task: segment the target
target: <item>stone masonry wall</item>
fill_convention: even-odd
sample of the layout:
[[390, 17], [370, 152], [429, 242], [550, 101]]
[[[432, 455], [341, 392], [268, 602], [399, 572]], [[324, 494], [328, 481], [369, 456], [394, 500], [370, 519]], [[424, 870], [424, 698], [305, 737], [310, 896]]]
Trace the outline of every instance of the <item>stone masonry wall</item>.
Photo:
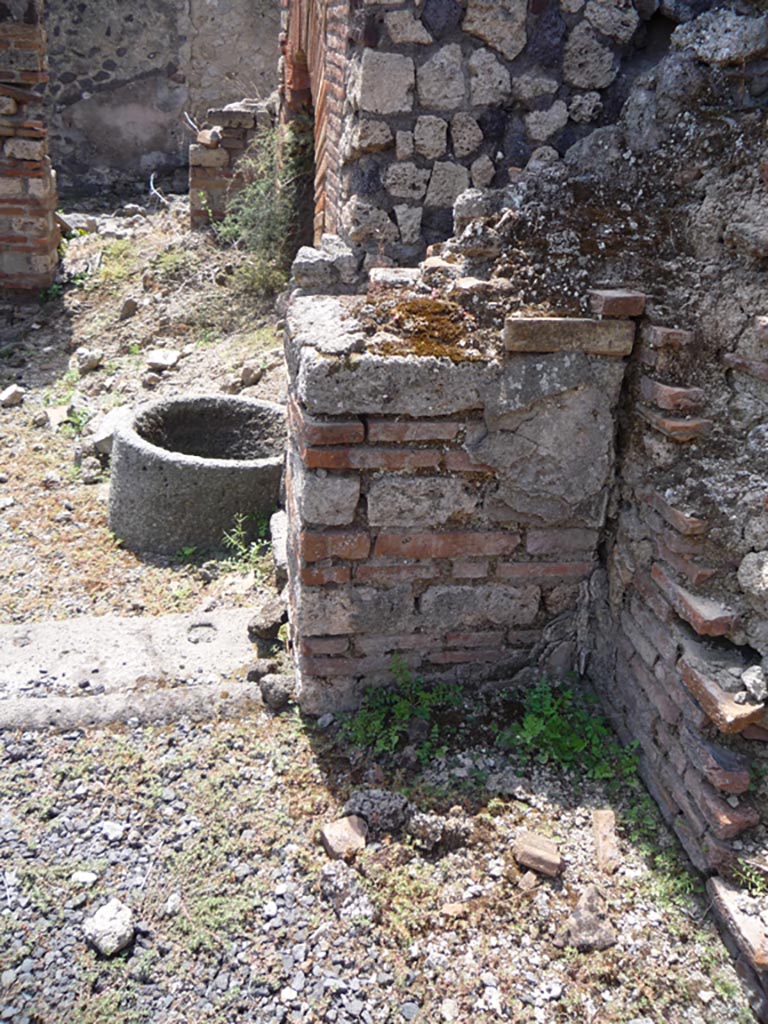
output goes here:
[[[208, 108], [219, 108], [239, 96], [266, 98], [277, 85], [279, 0], [150, 0], [49, 0], [46, 10], [51, 76], [48, 106], [52, 154], [63, 192], [87, 192], [93, 187], [137, 185], [144, 188], [151, 172], [168, 173], [185, 167], [190, 134], [182, 116], [186, 110], [199, 123]], [[185, 170], [175, 183], [179, 190], [184, 189]]]
[[38, 290], [51, 285], [56, 270], [59, 235], [55, 222], [56, 196], [55, 180], [48, 157], [47, 134], [41, 107], [41, 95], [36, 88], [47, 81], [47, 68], [45, 35], [42, 23], [42, 3], [0, 5], [0, 288]]
[[229, 104], [221, 109], [209, 109], [206, 116], [206, 123], [211, 126], [199, 132], [195, 143], [189, 147], [189, 185], [191, 225], [194, 229], [225, 217], [227, 200], [246, 183], [242, 171], [238, 166], [239, 158], [245, 153], [260, 131], [268, 130], [274, 125], [274, 117], [269, 104], [254, 101], [245, 100]]
[[[636, 75], [666, 49], [674, 18], [690, 17], [687, 4], [663, 5], [663, 15], [655, 2], [633, 4], [619, 0], [468, 0], [370, 0], [348, 14], [343, 49], [347, 59], [334, 72], [344, 71], [344, 104], [338, 156], [339, 189], [316, 200], [325, 203], [325, 216], [315, 235], [332, 230], [374, 257], [388, 256], [399, 262], [416, 262], [427, 244], [450, 236], [452, 202], [466, 187], [504, 186], [536, 149], [546, 146], [555, 157], [596, 127], [614, 121]], [[308, 61], [316, 107], [320, 92], [312, 60], [339, 59], [339, 42], [313, 45], [312, 32], [325, 33], [325, 15], [345, 5], [327, 0], [294, 0], [289, 5], [289, 38], [298, 34], [297, 48]], [[301, 20], [310, 26], [308, 40], [293, 25]]]
[[397, 352], [388, 333], [368, 337], [341, 300], [316, 297], [294, 298], [289, 312], [287, 353], [291, 382], [288, 475], [290, 606], [303, 710], [313, 713], [356, 703], [365, 685], [390, 681], [392, 654], [429, 679], [447, 676], [468, 681], [511, 677], [532, 664], [559, 676], [576, 665], [576, 621], [580, 588], [595, 568], [598, 532], [603, 523], [614, 459], [614, 413], [635, 331], [631, 320], [510, 318], [501, 347], [487, 355], [454, 352], [450, 355], [410, 355], [407, 344]]

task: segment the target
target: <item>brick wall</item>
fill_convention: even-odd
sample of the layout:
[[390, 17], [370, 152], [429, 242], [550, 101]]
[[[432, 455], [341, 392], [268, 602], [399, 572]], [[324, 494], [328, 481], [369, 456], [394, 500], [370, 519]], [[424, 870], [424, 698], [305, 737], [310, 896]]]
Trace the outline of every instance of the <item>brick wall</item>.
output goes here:
[[314, 121], [315, 145], [314, 218], [314, 238], [318, 243], [323, 233], [340, 233], [340, 215], [343, 198], [342, 179], [342, 135], [345, 125], [345, 108], [351, 25], [350, 0], [282, 0], [284, 21], [286, 30], [282, 38], [283, 55], [280, 66], [280, 89], [282, 101], [282, 116], [286, 120], [309, 113]]
[[34, 88], [47, 81], [47, 63], [41, 4], [29, 4], [17, 20], [4, 5], [0, 17], [0, 287], [16, 290], [42, 289], [50, 285], [56, 272], [59, 235], [54, 216], [56, 205], [55, 181], [48, 156], [47, 133], [41, 112], [41, 94]]
[[[718, 520], [690, 499], [691, 488], [659, 486], [659, 464], [694, 466], [718, 429], [714, 417], [727, 408], [716, 400], [733, 357], [725, 354], [722, 381], [710, 364], [709, 389], [688, 385], [685, 372], [699, 376], [701, 340], [693, 331], [648, 324], [641, 331], [629, 402], [624, 409], [628, 431], [621, 461], [619, 513], [605, 532], [606, 563], [591, 579], [590, 610], [592, 615], [590, 676], [623, 742], [639, 744], [640, 774], [694, 865], [709, 877], [707, 888], [727, 943], [737, 961], [737, 968], [750, 991], [768, 993], [768, 959], [764, 932], [742, 900], [741, 887], [745, 871], [764, 878], [768, 873], [760, 841], [761, 807], [750, 796], [753, 745], [768, 742], [768, 721], [761, 654], [751, 644], [749, 612], [732, 578], [741, 557]], [[764, 363], [753, 363], [744, 372], [762, 373]]]
[[367, 337], [338, 299], [295, 298], [290, 309], [287, 349], [291, 381], [288, 493], [291, 618], [304, 709], [313, 713], [354, 703], [366, 685], [391, 681], [391, 657], [396, 651], [409, 667], [431, 679], [447, 676], [469, 682], [512, 677], [530, 667], [560, 676], [576, 664], [576, 619], [582, 587], [595, 568], [598, 534], [603, 522], [613, 467], [614, 414], [634, 333], [632, 321], [509, 318], [501, 351], [467, 358], [386, 354], [386, 335]]
[[739, 859], [729, 842], [760, 822], [759, 813], [747, 794], [750, 782], [747, 758], [727, 746], [730, 736], [750, 736], [765, 715], [766, 703], [744, 698], [743, 673], [760, 660], [755, 651], [743, 645], [739, 616], [717, 592], [717, 581], [730, 566], [728, 553], [710, 537], [710, 522], [688, 503], [656, 488], [654, 466], [659, 444], [684, 452], [711, 433], [714, 423], [707, 417], [708, 395], [699, 387], [684, 387], [678, 380], [683, 351], [694, 346], [693, 332], [647, 324], [638, 351], [634, 404], [626, 410], [633, 425], [623, 463], [620, 513], [612, 529], [605, 572], [595, 582], [595, 663], [590, 674], [623, 739], [640, 742], [642, 775], [697, 868], [728, 874]]

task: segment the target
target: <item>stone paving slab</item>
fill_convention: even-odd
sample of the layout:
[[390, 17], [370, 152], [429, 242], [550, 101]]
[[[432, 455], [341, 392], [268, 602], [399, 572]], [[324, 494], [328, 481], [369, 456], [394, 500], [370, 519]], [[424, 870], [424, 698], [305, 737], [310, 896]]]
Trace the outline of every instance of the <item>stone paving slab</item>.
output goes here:
[[244, 679], [255, 652], [246, 630], [254, 609], [245, 608], [150, 617], [100, 616], [17, 625], [0, 625], [0, 703], [12, 699], [78, 698], [107, 696], [128, 691], [151, 691], [181, 685], [187, 687]]

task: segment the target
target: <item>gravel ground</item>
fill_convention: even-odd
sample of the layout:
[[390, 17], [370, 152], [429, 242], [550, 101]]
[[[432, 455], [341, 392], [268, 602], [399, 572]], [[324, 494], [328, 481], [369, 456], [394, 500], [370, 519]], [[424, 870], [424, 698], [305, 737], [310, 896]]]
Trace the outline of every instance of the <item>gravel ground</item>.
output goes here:
[[[651, 805], [634, 790], [612, 795], [604, 786], [541, 767], [527, 768], [499, 751], [478, 749], [455, 753], [409, 773], [340, 753], [331, 736], [291, 712], [275, 717], [256, 707], [239, 720], [118, 727], [85, 731], [5, 734], [0, 779], [0, 850], [4, 885], [0, 895], [0, 1020], [19, 1024], [151, 1022], [157, 1024], [245, 1021], [493, 1021], [725, 1024], [751, 1020], [745, 999], [703, 902], [699, 883], [686, 869]], [[615, 945], [581, 953], [559, 940], [577, 900], [591, 884], [598, 886]], [[111, 957], [100, 956], [85, 938], [85, 921], [113, 897], [131, 909], [135, 931], [127, 948]], [[372, 829], [368, 845], [354, 860], [331, 860], [317, 843], [318, 829], [346, 811], [365, 813]], [[559, 878], [533, 878], [514, 861], [511, 847], [522, 827], [556, 840], [566, 864]], [[600, 875], [596, 864], [591, 811], [611, 806], [618, 812], [621, 864], [615, 875]]]

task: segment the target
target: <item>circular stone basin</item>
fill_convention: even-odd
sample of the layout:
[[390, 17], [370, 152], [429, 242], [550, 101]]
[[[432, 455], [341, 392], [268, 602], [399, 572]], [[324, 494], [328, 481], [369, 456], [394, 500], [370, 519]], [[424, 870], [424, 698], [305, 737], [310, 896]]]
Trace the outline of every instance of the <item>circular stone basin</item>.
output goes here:
[[109, 519], [109, 526], [116, 538], [133, 551], [173, 554], [186, 547], [221, 548], [225, 532], [231, 531], [237, 516], [244, 516], [246, 540], [277, 507], [286, 441], [285, 410], [275, 403], [224, 396], [163, 399], [140, 407], [130, 420], [118, 426], [113, 440]]

